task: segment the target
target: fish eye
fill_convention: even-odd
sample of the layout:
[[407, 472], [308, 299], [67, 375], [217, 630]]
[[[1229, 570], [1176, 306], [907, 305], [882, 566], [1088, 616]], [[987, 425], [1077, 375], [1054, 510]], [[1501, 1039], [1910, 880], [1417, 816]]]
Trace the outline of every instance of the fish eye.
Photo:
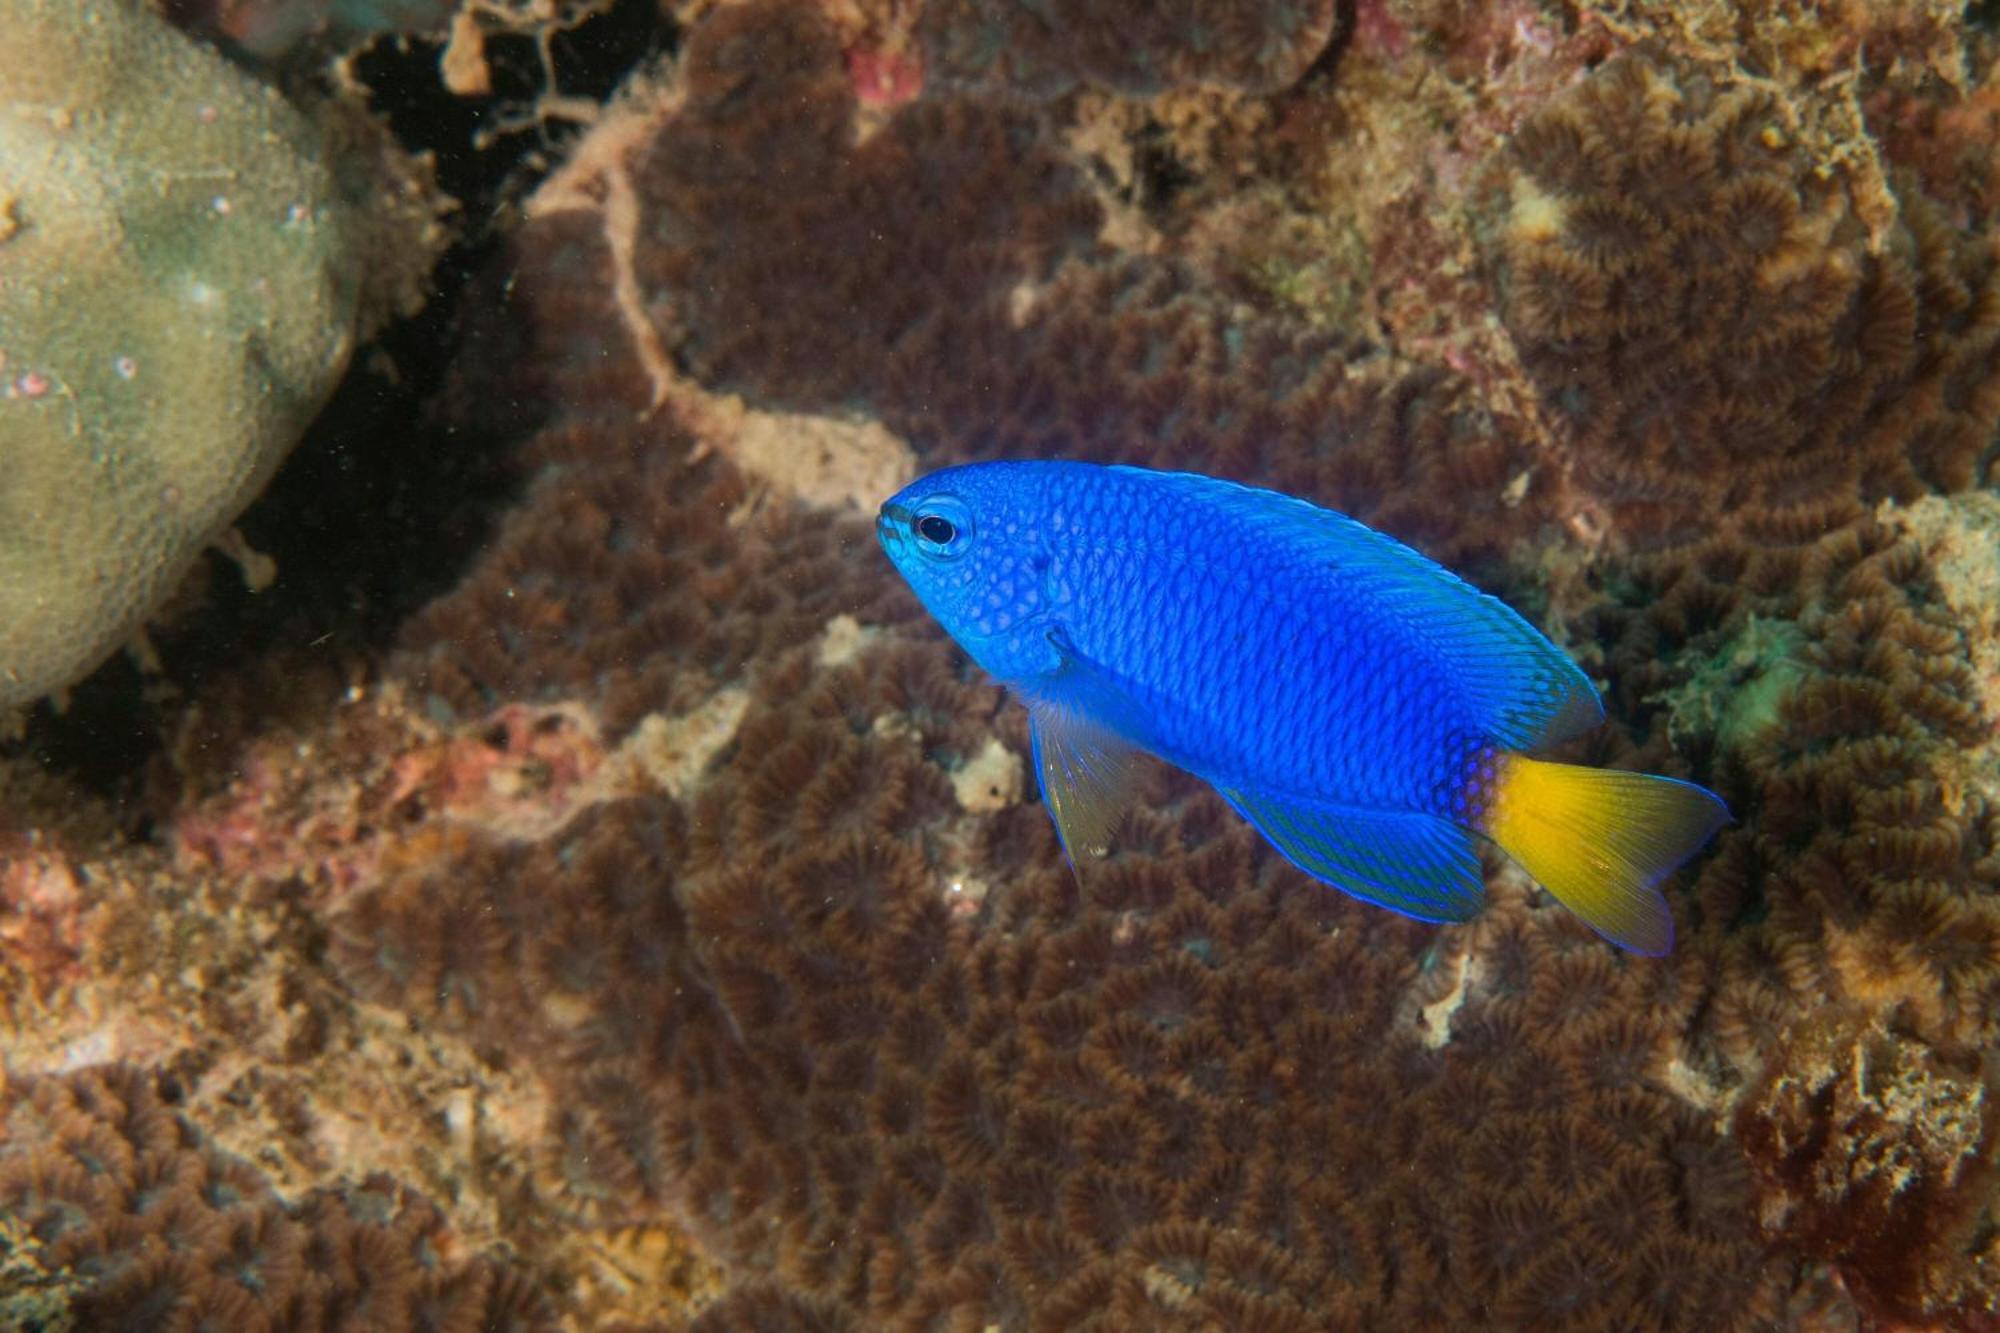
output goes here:
[[969, 548], [975, 529], [972, 511], [959, 497], [946, 493], [933, 493], [907, 512], [908, 530], [915, 539], [915, 548], [931, 560], [952, 560], [964, 555]]

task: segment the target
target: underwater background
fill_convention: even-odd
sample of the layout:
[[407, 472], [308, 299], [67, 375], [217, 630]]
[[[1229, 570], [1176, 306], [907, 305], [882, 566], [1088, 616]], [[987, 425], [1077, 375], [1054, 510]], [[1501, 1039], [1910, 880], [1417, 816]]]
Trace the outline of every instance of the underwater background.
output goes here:
[[[169, 0], [0, 0], [0, 700], [17, 706], [0, 778], [0, 1328], [833, 1330], [1982, 1329], [2000, 1328], [2000, 1066], [2000, 478], [2000, 17], [1989, 4], [1445, 0]], [[1027, 719], [928, 619], [874, 544], [876, 503], [934, 466], [1017, 455], [1185, 468], [1285, 490], [1362, 517], [1516, 605], [1600, 683], [1610, 721], [1558, 757], [1687, 777], [1722, 794], [1736, 821], [1667, 885], [1679, 943], [1660, 960], [1620, 954], [1494, 855], [1482, 917], [1433, 928], [1347, 898], [1294, 871], [1199, 781], [1161, 767], [1079, 886], [1027, 776]]]

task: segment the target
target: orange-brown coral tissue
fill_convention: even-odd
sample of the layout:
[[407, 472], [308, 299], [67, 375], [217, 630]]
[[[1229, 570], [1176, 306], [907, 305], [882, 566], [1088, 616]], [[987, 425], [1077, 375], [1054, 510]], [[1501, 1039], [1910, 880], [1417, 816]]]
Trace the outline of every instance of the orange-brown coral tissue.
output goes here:
[[65, 1315], [92, 1329], [198, 1328], [267, 1329], [428, 1327], [531, 1331], [549, 1327], [551, 1311], [543, 1294], [488, 1258], [452, 1259], [442, 1216], [431, 1203], [385, 1177], [287, 1203], [251, 1163], [206, 1145], [161, 1096], [156, 1077], [135, 1067], [107, 1066], [67, 1074], [12, 1079], [0, 1094], [0, 1213], [23, 1224], [37, 1244], [38, 1263], [83, 1279]]
[[[2000, 1036], [2000, 783], [1994, 779], [2000, 593], [1984, 513], [2000, 421], [2000, 252], [1981, 181], [1955, 190], [1940, 167], [1990, 147], [1996, 42], [1983, 21], [1839, 12], [1905, 34], [1897, 58], [1781, 5], [1754, 5], [1760, 61], [1719, 58], [1703, 14], [1663, 7], [1359, 5], [1273, 0], [1134, 5], [686, 0], [657, 35], [665, 57], [572, 152], [579, 175], [508, 222], [464, 299], [471, 333], [431, 406], [459, 450], [503, 456], [482, 536], [304, 705], [285, 654], [177, 682], [172, 748], [67, 841], [11, 832], [0, 846], [0, 939], [11, 1015], [93, 985], [153, 1024], [176, 972], [205, 1002], [147, 1066], [72, 1067], [125, 1029], [68, 1015], [59, 1051], [22, 1040], [0, 1098], [0, 1275], [29, 1262], [102, 1326], [984, 1330], [1689, 1329], [2000, 1326], [1992, 1055]], [[877, 555], [855, 498], [781, 489], [749, 465], [730, 424], [751, 415], [875, 432], [920, 468], [1012, 454], [1186, 467], [1311, 496], [1404, 537], [1545, 621], [1604, 687], [1607, 725], [1573, 745], [1591, 761], [1687, 776], [1723, 793], [1736, 820], [1666, 890], [1679, 944], [1665, 960], [1620, 956], [1497, 863], [1477, 920], [1433, 928], [1326, 893], [1184, 775], [1150, 771], [1108, 854], [1074, 875], [1031, 793], [1024, 714], [939, 634]], [[1391, 245], [1426, 309], [1340, 333], [1272, 295], [1298, 275], [1227, 262], [1230, 217], [1324, 224], [1328, 146], [1433, 139], [1452, 137], [1382, 208], [1417, 225]], [[400, 1143], [357, 1131], [308, 1187], [224, 1151], [207, 1110], [240, 1101], [324, 1141], [293, 1066], [383, 1045], [450, 1084], [391, 1180], [368, 1157]], [[1190, 156], [1148, 194], [1106, 164], [1158, 149], [1174, 93], [1258, 104], [1272, 152], [1208, 177]], [[280, 968], [154, 952], [225, 920]], [[198, 1030], [275, 1004], [312, 1040]], [[1397, 328], [1467, 331], [1434, 365]], [[665, 25], [653, 3], [586, 8]]]
[[1927, 1326], [1958, 1322], [1991, 1323], [2000, 1273], [1992, 1190], [2000, 1122], [1992, 1100], [2000, 1079], [1990, 1051], [1945, 1052], [1850, 1018], [1805, 1024], [1761, 1082], [1750, 1090], [1737, 1113], [1737, 1133], [1754, 1167], [1762, 1223], [1804, 1253], [1836, 1265], [1867, 1311], [1879, 1319]]

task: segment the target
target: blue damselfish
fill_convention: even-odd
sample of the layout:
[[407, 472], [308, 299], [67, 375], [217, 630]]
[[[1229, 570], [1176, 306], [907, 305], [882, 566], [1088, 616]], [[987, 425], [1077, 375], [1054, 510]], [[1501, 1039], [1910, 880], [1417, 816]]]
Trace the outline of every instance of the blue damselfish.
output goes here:
[[1474, 835], [1495, 841], [1570, 910], [1619, 947], [1655, 956], [1671, 949], [1674, 921], [1657, 883], [1700, 848], [1729, 817], [1721, 800], [1699, 786], [1663, 777], [1553, 763], [1523, 754], [1598, 724], [1603, 712], [1594, 687], [1570, 659], [1514, 611], [1411, 549], [1347, 517], [1293, 497], [1198, 475], [1066, 462], [1007, 461], [948, 468], [917, 481], [883, 504], [876, 529], [887, 554], [930, 612], [983, 668], [1026, 699], [1041, 792], [1070, 859], [1104, 849], [1143, 750], [1207, 780], [1295, 866], [1349, 894], [1426, 921], [1466, 920], [1481, 908], [1484, 886]]

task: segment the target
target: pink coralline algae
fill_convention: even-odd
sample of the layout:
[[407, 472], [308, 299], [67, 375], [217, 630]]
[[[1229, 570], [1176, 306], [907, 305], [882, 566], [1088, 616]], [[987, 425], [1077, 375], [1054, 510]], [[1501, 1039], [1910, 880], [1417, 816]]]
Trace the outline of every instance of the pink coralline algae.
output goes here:
[[14, 967], [33, 979], [37, 988], [45, 990], [63, 981], [76, 979], [89, 903], [86, 886], [80, 882], [73, 862], [61, 851], [30, 836], [0, 833], [0, 949], [4, 949]]
[[590, 716], [574, 708], [510, 704], [469, 725], [446, 731], [405, 718], [397, 709], [372, 701], [350, 708], [349, 742], [370, 761], [344, 781], [326, 784], [294, 754], [266, 751], [253, 754], [224, 790], [191, 805], [172, 824], [172, 843], [185, 865], [268, 880], [296, 877], [329, 904], [409, 856], [408, 835], [448, 826], [521, 830], [557, 826], [571, 815], [604, 762], [605, 750]]
[[844, 55], [858, 102], [864, 107], [879, 108], [892, 107], [911, 100], [920, 95], [925, 77], [921, 60], [915, 56], [865, 48], [851, 48]]

